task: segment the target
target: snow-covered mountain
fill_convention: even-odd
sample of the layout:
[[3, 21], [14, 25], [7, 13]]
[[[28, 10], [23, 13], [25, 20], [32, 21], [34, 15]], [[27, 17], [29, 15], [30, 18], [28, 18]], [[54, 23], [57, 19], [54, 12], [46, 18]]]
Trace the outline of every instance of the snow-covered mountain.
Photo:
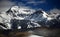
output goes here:
[[[17, 22], [21, 20], [24, 20], [27, 16], [31, 15], [32, 13], [36, 11], [32, 9], [29, 9], [29, 8], [24, 8], [22, 7], [21, 9], [20, 7], [17, 6], [14, 6], [9, 9], [8, 11], [5, 12], [0, 14], [0, 23], [3, 23], [3, 25], [6, 25], [7, 26], [7, 28], [2, 26], [3, 29], [11, 29], [12, 23], [11, 23], [12, 21], [11, 20], [15, 20], [15, 21], [13, 21], [13, 23], [16, 22], [16, 20], [18, 20]], [[19, 30], [20, 26], [18, 27]], [[24, 22], [25, 22], [25, 21]], [[23, 23], [23, 22], [22, 22]], [[17, 24], [18, 24], [18, 23]]]
[[35, 13], [35, 10], [26, 8], [21, 8], [17, 6], [15, 6], [11, 8], [5, 13], [9, 14], [14, 17], [18, 17], [18, 19], [23, 19], [27, 16], [33, 13], [34, 11]]
[[[58, 24], [60, 27], [59, 23], [60, 25], [60, 22], [57, 21], [56, 18], [55, 18], [48, 14], [44, 11], [43, 10], [39, 10], [37, 11], [32, 9], [19, 7], [18, 6], [14, 6], [12, 7], [7, 11], [3, 13], [0, 14], [0, 23], [4, 23], [1, 25], [0, 26], [2, 29], [22, 29], [26, 28], [24, 29], [28, 28], [41, 27], [43, 26], [48, 27], [55, 27], [53, 26], [57, 27], [55, 26], [59, 27], [55, 24]], [[7, 27], [2, 26], [5, 25]], [[59, 18], [60, 16], [56, 17]]]

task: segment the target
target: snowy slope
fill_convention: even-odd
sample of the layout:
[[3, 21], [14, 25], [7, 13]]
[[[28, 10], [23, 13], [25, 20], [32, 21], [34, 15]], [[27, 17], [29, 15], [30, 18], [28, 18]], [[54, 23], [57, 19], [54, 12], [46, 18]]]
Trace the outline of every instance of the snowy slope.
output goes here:
[[[7, 11], [5, 13], [1, 13], [0, 16], [0, 23], [2, 23], [8, 27], [2, 28], [4, 29], [16, 29], [14, 28], [19, 29], [29, 28], [40, 27], [44, 26], [48, 27], [53, 26], [51, 27], [56, 26], [58, 26], [56, 24], [58, 23], [59, 27], [60, 25], [59, 26], [60, 22], [59, 24], [57, 20], [55, 20], [57, 19], [48, 14], [44, 11], [43, 10], [39, 10], [37, 11], [29, 8], [25, 8], [16, 6], [14, 6], [12, 7]], [[57, 17], [59, 20], [60, 15]], [[2, 27], [3, 27], [3, 26], [2, 25]]]
[[[20, 21], [20, 20], [24, 20], [26, 16], [26, 17], [32, 14], [36, 10], [30, 9], [29, 8], [21, 8], [17, 6], [14, 6], [9, 9], [8, 11], [5, 12], [0, 14], [0, 19], [1, 19], [0, 23], [2, 23], [8, 27], [6, 29], [11, 29], [12, 23], [11, 22], [12, 19], [15, 19]], [[3, 27], [3, 26], [2, 27]], [[19, 27], [18, 27], [19, 28]], [[4, 29], [5, 29], [5, 28]]]

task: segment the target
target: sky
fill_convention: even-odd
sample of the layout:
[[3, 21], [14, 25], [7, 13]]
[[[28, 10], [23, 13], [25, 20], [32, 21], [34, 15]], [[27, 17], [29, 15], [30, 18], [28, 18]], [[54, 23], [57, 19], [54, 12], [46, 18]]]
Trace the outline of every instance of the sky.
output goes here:
[[11, 6], [15, 6], [15, 5], [23, 7], [27, 7], [38, 10], [39, 9], [41, 9], [45, 11], [48, 11], [54, 8], [60, 9], [60, 0], [0, 0], [0, 12], [4, 10], [8, 10]]
[[35, 9], [39, 9], [42, 8], [44, 10], [49, 10], [55, 8], [56, 8], [60, 9], [60, 1], [58, 0], [13, 0], [14, 3], [15, 1], [17, 5], [20, 5], [21, 2], [21, 5], [28, 6]]

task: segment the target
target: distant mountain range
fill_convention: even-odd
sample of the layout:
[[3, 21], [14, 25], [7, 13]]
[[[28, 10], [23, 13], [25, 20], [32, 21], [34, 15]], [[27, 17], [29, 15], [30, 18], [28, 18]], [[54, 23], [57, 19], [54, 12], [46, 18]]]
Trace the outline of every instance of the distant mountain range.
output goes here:
[[12, 30], [17, 29], [24, 29], [38, 27], [42, 27], [55, 28], [60, 28], [60, 18], [59, 20], [60, 16], [59, 14], [56, 18], [55, 18], [45, 12], [46, 11], [40, 10], [36, 10], [38, 11], [26, 8], [20, 8], [17, 6], [13, 6], [15, 7], [12, 7], [7, 11], [5, 13], [1, 13], [0, 16], [0, 21], [1, 19], [0, 24], [1, 29], [6, 29], [4, 30], [10, 29], [14, 29]]

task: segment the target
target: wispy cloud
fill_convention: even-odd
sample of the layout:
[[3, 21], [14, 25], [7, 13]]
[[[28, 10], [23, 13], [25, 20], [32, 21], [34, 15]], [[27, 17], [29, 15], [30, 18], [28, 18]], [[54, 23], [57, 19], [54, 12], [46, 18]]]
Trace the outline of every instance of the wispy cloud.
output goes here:
[[35, 5], [33, 6], [39, 5], [47, 2], [45, 1], [47, 0], [21, 0], [26, 2], [25, 3], [23, 2], [18, 2], [18, 5], [23, 6], [27, 6], [27, 4], [30, 8], [32, 5], [31, 4]]
[[42, 4], [46, 2], [45, 0], [40, 0], [42, 1], [29, 1], [26, 3], [36, 5], [38, 4]]
[[38, 3], [36, 4], [41, 3], [45, 3], [45, 1], [36, 1], [38, 2], [34, 1], [30, 1], [26, 3], [28, 3], [32, 4], [31, 3], [35, 4]]

